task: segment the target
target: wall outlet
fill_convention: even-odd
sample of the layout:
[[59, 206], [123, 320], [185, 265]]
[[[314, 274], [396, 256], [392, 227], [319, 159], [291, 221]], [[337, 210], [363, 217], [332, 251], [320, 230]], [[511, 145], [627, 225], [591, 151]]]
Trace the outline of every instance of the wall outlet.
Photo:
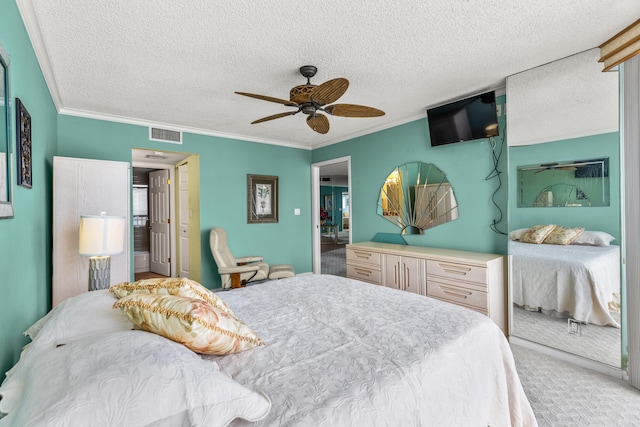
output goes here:
[[568, 333], [573, 334], [581, 335], [581, 327], [580, 322], [574, 319], [569, 318], [568, 321]]

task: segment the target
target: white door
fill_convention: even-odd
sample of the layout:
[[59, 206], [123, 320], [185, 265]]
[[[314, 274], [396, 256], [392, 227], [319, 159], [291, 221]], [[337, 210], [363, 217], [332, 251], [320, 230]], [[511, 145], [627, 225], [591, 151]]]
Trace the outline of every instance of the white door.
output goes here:
[[189, 278], [189, 234], [188, 229], [191, 212], [189, 208], [188, 167], [188, 163], [178, 166], [179, 220], [179, 235], [178, 239], [179, 243], [179, 277]]
[[170, 276], [170, 239], [169, 190], [169, 170], [159, 170], [149, 173], [149, 193], [150, 215], [150, 268], [151, 272], [166, 276]]

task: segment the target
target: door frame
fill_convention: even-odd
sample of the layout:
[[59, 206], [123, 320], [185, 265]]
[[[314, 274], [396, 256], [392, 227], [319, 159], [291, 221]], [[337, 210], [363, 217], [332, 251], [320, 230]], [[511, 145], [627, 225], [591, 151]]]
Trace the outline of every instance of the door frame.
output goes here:
[[317, 274], [321, 274], [321, 249], [320, 226], [320, 168], [326, 166], [334, 164], [347, 162], [347, 173], [348, 189], [350, 200], [350, 225], [348, 230], [349, 234], [349, 244], [352, 240], [353, 224], [353, 194], [351, 186], [351, 155], [311, 164], [311, 178], [312, 210], [312, 261], [313, 273]]

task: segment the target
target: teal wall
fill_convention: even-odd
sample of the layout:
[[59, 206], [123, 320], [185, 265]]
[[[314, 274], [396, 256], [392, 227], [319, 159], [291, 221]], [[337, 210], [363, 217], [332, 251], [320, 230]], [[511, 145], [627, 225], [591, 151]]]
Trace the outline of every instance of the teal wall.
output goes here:
[[[377, 232], [399, 233], [400, 229], [376, 213], [380, 189], [389, 173], [397, 166], [409, 162], [420, 161], [434, 164], [445, 173], [454, 190], [459, 207], [459, 219], [427, 230], [421, 235], [404, 236], [409, 244], [505, 254], [507, 250], [506, 236], [492, 231], [490, 226], [501, 215], [491, 200], [498, 187], [498, 178], [486, 179], [492, 173], [492, 147], [489, 139], [484, 139], [431, 148], [427, 120], [425, 118], [399, 126], [322, 148], [313, 151], [313, 163], [347, 156], [351, 157], [351, 221], [353, 243], [370, 240]], [[504, 172], [500, 177], [502, 183], [494, 199], [502, 211], [503, 218], [497, 227], [506, 233], [506, 205], [507, 189]], [[500, 136], [495, 138], [498, 152], [502, 143], [506, 143], [504, 122], [505, 116], [499, 117]], [[506, 171], [506, 147], [497, 169]], [[502, 95], [497, 100], [503, 112], [505, 99]]]
[[[589, 230], [604, 231], [612, 235], [618, 240], [613, 242], [619, 244], [621, 232], [620, 178], [621, 174], [620, 163], [619, 132], [604, 134], [509, 148], [509, 186], [510, 190], [509, 205], [509, 225], [511, 230], [549, 223], [569, 227], [584, 227]], [[610, 202], [609, 206], [603, 207], [529, 207], [517, 207], [517, 166], [570, 161], [595, 159], [609, 156], [609, 180]], [[586, 180], [582, 178], [575, 181]]]
[[13, 219], [0, 219], [0, 295], [0, 372], [4, 373], [17, 361], [22, 347], [29, 341], [22, 334], [32, 323], [47, 312], [51, 303], [51, 240], [52, 196], [51, 188], [52, 158], [56, 151], [57, 141], [57, 114], [17, 8], [15, 1], [1, 1], [0, 6], [0, 42], [10, 57], [11, 116], [15, 117], [15, 97], [19, 97], [32, 117], [32, 151], [33, 187], [29, 189], [15, 185], [16, 174], [15, 159], [15, 124], [12, 123], [12, 188], [15, 215]]
[[[209, 231], [213, 226], [226, 228], [230, 248], [235, 256], [262, 255], [269, 264], [285, 263], [293, 265], [297, 273], [312, 272], [311, 255], [311, 236], [310, 151], [236, 140], [185, 133], [182, 145], [149, 141], [147, 127], [60, 115], [59, 120], [59, 156], [88, 158], [131, 162], [131, 148], [142, 148], [198, 154], [200, 159], [200, 216], [202, 263], [202, 283], [209, 288], [220, 287], [220, 277], [209, 247]], [[279, 186], [279, 223], [259, 224], [247, 224], [247, 174], [270, 175], [278, 176]], [[294, 208], [301, 208], [301, 215], [294, 216]]]

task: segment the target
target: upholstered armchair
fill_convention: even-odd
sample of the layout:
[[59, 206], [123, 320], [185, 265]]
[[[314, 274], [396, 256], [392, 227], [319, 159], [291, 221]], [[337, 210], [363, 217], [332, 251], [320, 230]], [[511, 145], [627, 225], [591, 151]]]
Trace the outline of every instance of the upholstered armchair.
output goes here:
[[263, 257], [257, 256], [234, 257], [227, 244], [227, 238], [226, 231], [221, 228], [212, 228], [210, 232], [210, 248], [222, 280], [222, 288], [227, 289], [240, 287], [251, 281], [257, 281], [267, 279], [269, 275], [269, 265], [263, 261]]

